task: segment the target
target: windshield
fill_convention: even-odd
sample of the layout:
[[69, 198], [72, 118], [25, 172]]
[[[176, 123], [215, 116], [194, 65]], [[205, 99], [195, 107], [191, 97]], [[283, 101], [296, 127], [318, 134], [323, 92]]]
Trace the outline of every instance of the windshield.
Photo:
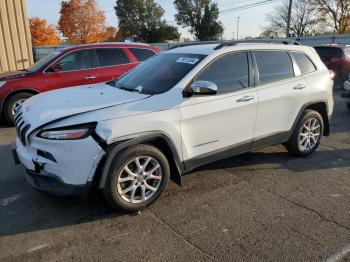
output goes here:
[[133, 70], [118, 79], [114, 81], [114, 86], [121, 89], [138, 92], [151, 95], [158, 94], [168, 91], [175, 85], [189, 72], [202, 60], [207, 56], [203, 55], [172, 53], [166, 53], [157, 55], [142, 63]]
[[46, 64], [46, 63], [55, 58], [61, 54], [61, 51], [55, 51], [45, 56], [31, 66], [26, 69], [28, 71], [32, 72], [36, 71]]

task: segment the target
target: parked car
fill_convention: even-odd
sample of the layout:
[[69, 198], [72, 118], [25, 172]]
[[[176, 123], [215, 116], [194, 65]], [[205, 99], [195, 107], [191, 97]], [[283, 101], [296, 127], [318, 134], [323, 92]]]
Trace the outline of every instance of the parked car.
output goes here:
[[95, 83], [108, 81], [117, 78], [137, 65], [160, 51], [159, 48], [143, 44], [121, 43], [100, 43], [96, 44], [82, 45], [61, 49], [50, 54], [25, 70], [0, 74], [0, 116], [2, 115], [9, 124], [14, 124], [14, 116], [15, 108], [26, 99], [36, 94], [54, 89]]
[[339, 44], [335, 45], [318, 46], [314, 47], [316, 51], [319, 55], [327, 67], [335, 73], [335, 79], [336, 83], [342, 85], [349, 78], [350, 70], [350, 45], [342, 45]]
[[344, 84], [344, 90], [341, 94], [341, 97], [346, 99], [347, 100], [346, 103], [348, 109], [350, 112], [350, 80], [347, 80]]
[[111, 206], [128, 211], [138, 210], [152, 204], [164, 191], [171, 175], [177, 181], [181, 181], [181, 175], [208, 163], [270, 145], [282, 143], [292, 155], [303, 157], [312, 154], [320, 144], [322, 134], [328, 136], [330, 132], [330, 120], [333, 110], [332, 80], [328, 71], [313, 48], [299, 45], [286, 45], [274, 43], [257, 43], [225, 42], [221, 44], [200, 45], [175, 48], [154, 56], [117, 80], [92, 86], [82, 86], [40, 94], [25, 101], [16, 113], [16, 124], [18, 135], [15, 144], [14, 157], [27, 168], [27, 181], [39, 190], [62, 196], [85, 192], [93, 184], [98, 186]]

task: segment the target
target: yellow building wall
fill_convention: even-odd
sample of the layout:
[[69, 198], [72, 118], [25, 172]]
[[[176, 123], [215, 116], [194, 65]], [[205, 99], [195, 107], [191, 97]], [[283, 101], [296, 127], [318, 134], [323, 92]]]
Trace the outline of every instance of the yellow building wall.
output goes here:
[[0, 0], [0, 72], [13, 71], [23, 69], [33, 64], [33, 60], [31, 38], [28, 19], [27, 20], [26, 4], [25, 0]]

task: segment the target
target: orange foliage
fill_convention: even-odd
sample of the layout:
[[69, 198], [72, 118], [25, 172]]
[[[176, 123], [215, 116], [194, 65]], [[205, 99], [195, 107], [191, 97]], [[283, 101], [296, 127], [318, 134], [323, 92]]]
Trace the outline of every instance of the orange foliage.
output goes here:
[[41, 19], [37, 17], [33, 17], [29, 19], [30, 28], [32, 41], [32, 45], [35, 46], [48, 46], [59, 45], [60, 43], [58, 36], [56, 27], [52, 25], [48, 25], [47, 21], [45, 19]]
[[62, 1], [61, 6], [59, 23], [59, 28], [65, 37], [68, 37], [69, 42], [72, 44], [82, 44], [98, 42], [104, 41], [106, 37], [105, 18], [104, 12], [98, 8], [95, 0], [65, 0], [67, 1]]

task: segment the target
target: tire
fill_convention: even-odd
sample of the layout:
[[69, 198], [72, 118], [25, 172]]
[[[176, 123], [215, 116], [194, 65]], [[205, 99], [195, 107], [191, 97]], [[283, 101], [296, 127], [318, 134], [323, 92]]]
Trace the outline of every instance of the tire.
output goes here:
[[14, 126], [15, 123], [14, 118], [13, 110], [16, 105], [16, 104], [21, 103], [25, 100], [33, 96], [33, 94], [27, 93], [18, 93], [14, 95], [9, 97], [6, 101], [4, 105], [4, 109], [3, 114], [6, 121], [10, 126]]
[[[299, 157], [305, 157], [313, 153], [318, 147], [321, 141], [321, 138], [323, 134], [324, 129], [324, 125], [322, 116], [318, 112], [311, 110], [306, 110], [301, 117], [292, 134], [289, 140], [284, 144], [286, 148], [290, 154]], [[305, 125], [311, 128], [309, 132], [305, 126]], [[310, 144], [308, 144], [308, 139], [309, 141]], [[320, 126], [317, 128], [315, 127]], [[315, 135], [318, 134], [318, 136]]]
[[[161, 151], [154, 147], [146, 144], [141, 144], [126, 149], [116, 155], [113, 160], [109, 169], [104, 188], [102, 190], [104, 196], [109, 204], [114, 208], [122, 211], [131, 212], [143, 209], [156, 201], [166, 188], [170, 178], [170, 168], [166, 157]], [[157, 167], [157, 163], [160, 166], [151, 173], [153, 176], [149, 174], [152, 170]], [[140, 165], [141, 169], [137, 167], [137, 160]], [[130, 172], [125, 171], [127, 166]], [[150, 186], [154, 189], [152, 190], [146, 186]]]
[[350, 112], [350, 102], [347, 102], [347, 108]]

